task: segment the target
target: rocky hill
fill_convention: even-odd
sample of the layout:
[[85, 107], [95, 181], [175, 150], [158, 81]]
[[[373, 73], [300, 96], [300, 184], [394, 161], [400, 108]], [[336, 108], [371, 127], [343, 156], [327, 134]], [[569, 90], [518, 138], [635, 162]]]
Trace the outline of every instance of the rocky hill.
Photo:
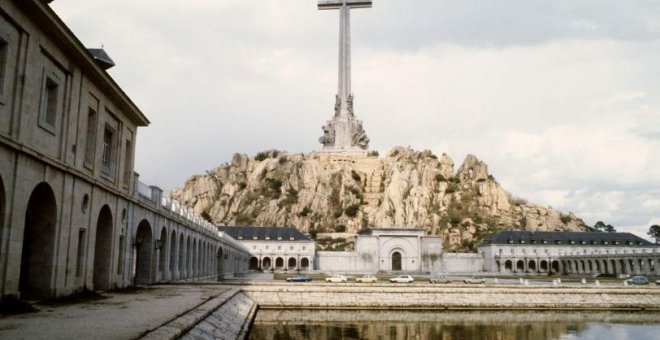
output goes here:
[[466, 250], [473, 249], [478, 242], [503, 229], [530, 230], [586, 230], [586, 225], [572, 214], [564, 214], [551, 208], [532, 204], [508, 194], [488, 171], [487, 165], [469, 154], [456, 172], [452, 158], [443, 153], [439, 158], [430, 151], [419, 152], [408, 148], [396, 147], [383, 158], [374, 153], [367, 155], [341, 155], [324, 153], [292, 154], [276, 151], [262, 152], [251, 158], [243, 154], [235, 154], [230, 163], [189, 179], [182, 188], [175, 189], [170, 195], [217, 225], [293, 226], [314, 236], [321, 233], [344, 233], [350, 235], [375, 227], [422, 228], [432, 235], [444, 235], [447, 249]]

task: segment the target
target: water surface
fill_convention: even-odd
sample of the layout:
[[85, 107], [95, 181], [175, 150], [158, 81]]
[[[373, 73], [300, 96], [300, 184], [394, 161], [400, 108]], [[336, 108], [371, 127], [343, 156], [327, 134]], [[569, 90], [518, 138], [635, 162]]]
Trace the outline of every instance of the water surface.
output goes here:
[[420, 312], [402, 311], [357, 311], [335, 310], [259, 310], [251, 331], [250, 339], [280, 340], [297, 339], [331, 340], [340, 339], [397, 339], [430, 339], [453, 340], [472, 339], [495, 340], [531, 340], [558, 339], [567, 340], [598, 339], [635, 340], [660, 339], [660, 312], [581, 312], [569, 311], [565, 312], [547, 311], [424, 311]]

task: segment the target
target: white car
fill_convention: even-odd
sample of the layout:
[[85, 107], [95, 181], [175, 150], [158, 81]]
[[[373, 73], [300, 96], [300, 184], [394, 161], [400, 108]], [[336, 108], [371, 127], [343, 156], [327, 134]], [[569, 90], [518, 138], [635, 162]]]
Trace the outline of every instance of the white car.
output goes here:
[[392, 278], [391, 278], [388, 280], [392, 283], [410, 283], [414, 282], [414, 278], [412, 276], [408, 275], [399, 275], [399, 276]]
[[346, 276], [342, 275], [333, 275], [333, 276], [326, 278], [325, 277], [325, 282], [340, 283], [344, 283], [348, 281], [348, 279]]
[[373, 275], [364, 275], [362, 277], [358, 277], [354, 280], [357, 282], [362, 283], [373, 283], [377, 282], [378, 279]]

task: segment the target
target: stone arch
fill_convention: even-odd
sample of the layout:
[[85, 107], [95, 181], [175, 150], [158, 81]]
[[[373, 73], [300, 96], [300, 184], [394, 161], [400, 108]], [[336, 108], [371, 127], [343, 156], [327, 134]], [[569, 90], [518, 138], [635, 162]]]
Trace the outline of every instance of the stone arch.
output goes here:
[[403, 257], [400, 250], [396, 248], [391, 254], [391, 270], [394, 271], [401, 271], [403, 268]]
[[501, 264], [499, 260], [496, 260], [495, 263], [495, 268], [496, 272], [501, 272], [502, 270]]
[[222, 247], [218, 247], [217, 256], [216, 254], [217, 263], [216, 261], [217, 280], [220, 281], [224, 276], [224, 270], [223, 266], [224, 258], [223, 260], [224, 255]]
[[[4, 185], [1, 174], [0, 176], [0, 230], [4, 230], [5, 220], [6, 209], [6, 205], [5, 190]], [[2, 243], [5, 243], [4, 242], [0, 242], [0, 252], [1, 253], [5, 251], [2, 251]], [[1, 241], [2, 236], [0, 234], [0, 241]]]
[[532, 260], [528, 261], [528, 272], [536, 272], [536, 262], [535, 260]]
[[28, 202], [25, 217], [19, 284], [20, 297], [30, 299], [51, 297], [53, 293], [52, 284], [53, 265], [55, 249], [55, 240], [57, 221], [57, 204], [54, 193], [49, 184], [42, 182], [33, 189]]
[[557, 260], [555, 260], [551, 262], [551, 267], [550, 269], [552, 273], [559, 273], [560, 271], [560, 262]]
[[587, 260], [588, 267], [588, 271], [589, 273], [593, 273], [594, 269], [593, 261], [591, 260]]
[[293, 257], [290, 257], [288, 260], [288, 266], [287, 266], [289, 270], [296, 269], [297, 265], [297, 259]]
[[158, 266], [160, 274], [160, 279], [161, 281], [166, 279], [166, 267], [167, 253], [166, 251], [169, 244], [167, 237], [167, 230], [165, 226], [163, 226], [160, 233], [158, 253], [159, 259], [159, 266]]
[[623, 274], [627, 274], [628, 272], [625, 261], [622, 259], [620, 259], [619, 262], [620, 268], [620, 272]]
[[256, 257], [251, 257], [249, 263], [249, 269], [252, 270], [259, 270], [259, 259]]
[[193, 238], [192, 244], [192, 248], [191, 269], [191, 277], [195, 277], [199, 275], [197, 266], [198, 264], [198, 251], [199, 253], [198, 244], [198, 240], [195, 238]]
[[136, 284], [141, 285], [152, 283], [152, 269], [153, 239], [151, 225], [146, 219], [139, 223], [136, 235], [136, 253], [137, 255], [135, 273], [134, 272]]
[[548, 265], [548, 261], [544, 260], [541, 260], [539, 264], [539, 267], [540, 271], [544, 272], [548, 272], [549, 270]]
[[284, 266], [284, 262], [283, 258], [279, 257], [277, 257], [275, 261], [275, 269], [282, 269]]
[[104, 205], [101, 209], [97, 220], [96, 229], [94, 257], [93, 282], [94, 290], [107, 290], [111, 288], [112, 258], [113, 224], [113, 217], [109, 205]]
[[638, 262], [638, 272], [643, 274], [644, 272], [644, 261], [641, 257], [637, 262]]
[[649, 274], [654, 273], [655, 271], [655, 264], [652, 258], [649, 258], [648, 261], [648, 268]]
[[177, 244], [176, 230], [172, 230], [170, 237], [169, 260], [169, 270], [171, 279], [176, 279], [176, 258], [177, 252], [176, 254], [178, 242]]
[[262, 260], [262, 269], [266, 270], [271, 269], [272, 265], [272, 261], [270, 257], [264, 257]]
[[516, 264], [516, 271], [519, 272], [524, 272], [524, 261], [522, 260], [518, 260]]
[[310, 264], [310, 262], [308, 258], [305, 257], [301, 259], [300, 264], [302, 269], [305, 270], [309, 270]]
[[506, 260], [504, 264], [504, 270], [507, 272], [512, 272], [513, 270], [513, 261], [509, 260]]
[[185, 273], [186, 255], [185, 238], [183, 232], [179, 234], [179, 238], [178, 257], [178, 278], [180, 279], [185, 278], [186, 272]]
[[192, 243], [190, 235], [187, 236], [186, 247], [186, 274], [186, 278], [188, 278], [192, 277], [192, 254], [193, 252], [192, 247]]
[[636, 270], [635, 261], [633, 259], [629, 259], [628, 261], [629, 265], [630, 274], [634, 274]]
[[601, 265], [600, 261], [596, 260], [594, 262], [594, 268], [597, 273], [600, 273], [601, 271]]
[[584, 260], [580, 260], [580, 270], [581, 268], [580, 272], [582, 273], [585, 273], [586, 271], [586, 265]]

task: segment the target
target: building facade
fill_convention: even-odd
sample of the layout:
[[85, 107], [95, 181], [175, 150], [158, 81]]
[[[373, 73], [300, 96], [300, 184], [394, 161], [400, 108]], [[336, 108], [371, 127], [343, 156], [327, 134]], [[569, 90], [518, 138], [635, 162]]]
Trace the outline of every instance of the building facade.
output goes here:
[[657, 264], [660, 259], [660, 247], [630, 233], [574, 232], [539, 232], [517, 231], [502, 231], [489, 240], [478, 246], [478, 251], [484, 255], [484, 271], [510, 273], [608, 274], [612, 275], [627, 274], [638, 274], [656, 275], [660, 274]]
[[317, 252], [317, 269], [329, 272], [361, 273], [392, 272], [437, 272], [441, 270], [442, 238], [435, 236], [427, 236], [425, 229], [399, 229], [390, 228], [386, 229], [373, 229], [369, 235], [356, 235], [356, 247], [354, 252], [343, 252], [321, 251]]
[[249, 269], [253, 270], [304, 271], [314, 270], [315, 246], [315, 242], [308, 236], [303, 234], [294, 228], [269, 227], [231, 226], [218, 228], [221, 232], [230, 236], [245, 247], [250, 254]]
[[29, 299], [39, 299], [71, 294], [85, 289], [103, 290], [176, 279], [210, 277], [224, 271], [247, 269], [248, 253], [240, 245], [221, 237], [214, 228], [162, 198], [162, 191], [139, 183], [133, 169], [137, 130], [150, 124], [147, 118], [105, 71], [114, 63], [100, 50], [87, 50], [51, 9], [46, 0], [9, 0], [0, 2], [0, 296], [14, 295]]

